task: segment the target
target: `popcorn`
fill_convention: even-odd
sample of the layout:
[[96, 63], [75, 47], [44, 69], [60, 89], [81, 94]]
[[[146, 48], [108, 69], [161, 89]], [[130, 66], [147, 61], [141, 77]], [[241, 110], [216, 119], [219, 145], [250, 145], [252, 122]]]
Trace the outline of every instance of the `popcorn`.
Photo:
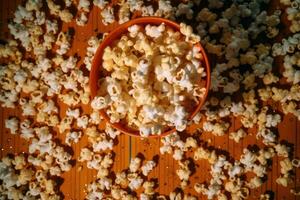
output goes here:
[[119, 134], [120, 136], [121, 132], [115, 129], [108, 124], [107, 124], [105, 130], [105, 132], [110, 138], [115, 139]]
[[80, 128], [86, 129], [88, 125], [89, 121], [89, 119], [87, 115], [84, 115], [78, 118], [77, 119], [77, 126]]
[[25, 119], [24, 121], [20, 123], [20, 130], [21, 128], [20, 132], [21, 132], [20, 136], [26, 140], [30, 140], [29, 139], [34, 137], [34, 129], [32, 128], [31, 127], [32, 122], [28, 119]]
[[36, 169], [33, 165], [28, 162], [22, 154], [16, 156], [11, 160], [15, 161], [9, 166], [2, 161], [7, 159], [9, 157], [4, 157], [0, 164], [0, 171], [2, 175], [0, 179], [3, 183], [1, 187], [1, 190], [3, 198], [13, 199], [14, 198], [18, 199], [19, 198], [32, 198], [33, 196], [37, 198], [44, 198], [44, 196], [53, 196], [55, 199], [59, 197], [55, 190], [54, 192], [55, 183], [46, 173]]
[[250, 180], [247, 184], [247, 185], [249, 188], [254, 189], [260, 187], [262, 185], [262, 181], [261, 178], [257, 177], [255, 177], [251, 179]]
[[137, 171], [140, 167], [142, 160], [140, 158], [136, 157], [135, 158], [131, 160], [129, 167], [130, 172], [134, 172], [133, 173], [137, 172]]
[[227, 130], [229, 127], [229, 123], [216, 123], [214, 124], [210, 122], [205, 122], [203, 125], [203, 127], [204, 131], [213, 132], [211, 133], [217, 136], [221, 136], [224, 135]]
[[109, 140], [103, 139], [99, 141], [93, 143], [93, 150], [96, 152], [103, 151], [108, 149], [112, 150], [113, 148], [113, 144], [114, 146], [113, 140]]
[[239, 129], [239, 130], [235, 132], [231, 132], [229, 136], [229, 138], [233, 140], [237, 143], [239, 143], [242, 138], [246, 136], [246, 132], [242, 129]]
[[101, 9], [103, 9], [109, 2], [106, 0], [93, 0], [93, 4], [100, 8]]
[[62, 21], [67, 23], [71, 21], [73, 19], [73, 15], [71, 14], [69, 10], [65, 9], [61, 10], [61, 9], [60, 5], [56, 5], [52, 0], [47, 0], [47, 4], [49, 9], [50, 9], [50, 14], [57, 16], [59, 16]]
[[94, 111], [90, 114], [89, 124], [90, 123], [96, 125], [100, 124], [102, 119], [99, 113], [100, 112]]
[[101, 162], [101, 166], [105, 168], [107, 168], [111, 167], [112, 163], [113, 165], [112, 154], [111, 153], [107, 153], [104, 157], [102, 161]]
[[78, 10], [83, 10], [85, 12], [89, 12], [90, 11], [89, 6], [90, 6], [90, 2], [87, 0], [80, 0], [77, 7]]
[[110, 100], [108, 96], [104, 97], [98, 96], [100, 97], [96, 96], [92, 101], [91, 103], [91, 107], [95, 110], [99, 110], [107, 107], [109, 103]]
[[128, 187], [132, 190], [136, 190], [141, 187], [143, 183], [143, 179], [136, 174], [129, 174], [128, 178], [129, 182]]
[[87, 148], [82, 148], [80, 154], [79, 159], [78, 157], [78, 161], [82, 162], [84, 161], [88, 161], [92, 160], [93, 156], [94, 153]]
[[162, 36], [162, 34], [165, 30], [165, 25], [162, 23], [161, 25], [157, 26], [146, 25], [145, 30], [146, 35], [147, 35], [153, 38], [157, 38], [161, 36]]
[[115, 182], [120, 185], [122, 186], [126, 186], [128, 185], [127, 174], [124, 172], [120, 172], [122, 173], [116, 173], [116, 177]]
[[60, 55], [63, 55], [67, 53], [67, 52], [70, 48], [71, 47], [70, 43], [71, 37], [68, 33], [60, 32], [57, 37], [56, 43], [54, 43], [60, 47], [55, 51]]
[[65, 94], [59, 94], [58, 96], [60, 100], [64, 103], [69, 106], [75, 106], [79, 104], [80, 102], [80, 97], [78, 93], [72, 91], [70, 92], [69, 92]]
[[87, 161], [87, 167], [90, 169], [95, 169], [99, 170], [102, 166], [101, 167], [102, 156], [98, 154], [94, 154], [92, 160]]
[[[145, 34], [140, 26], [136, 25], [128, 28], [129, 35], [125, 35], [116, 43], [116, 47], [108, 47], [104, 50], [103, 63], [105, 69], [112, 72], [110, 77], [105, 77], [99, 91], [101, 95], [93, 99], [91, 104], [93, 109], [100, 109], [107, 108], [106, 112], [109, 116], [112, 123], [116, 123], [123, 119], [127, 116], [129, 125], [137, 126], [140, 130], [140, 134], [146, 137], [151, 134], [159, 134], [163, 132], [164, 125], [171, 125], [175, 126], [177, 130], [182, 131], [186, 128], [187, 120], [186, 121], [187, 114], [185, 108], [180, 104], [187, 97], [177, 95], [181, 90], [185, 90], [194, 94], [201, 99], [205, 93], [205, 89], [199, 88], [195, 89], [194, 84], [195, 74], [200, 73], [202, 74], [204, 70], [200, 65], [198, 60], [202, 56], [199, 49], [195, 48], [190, 50], [191, 54], [188, 58], [194, 61], [187, 64], [186, 69], [176, 69], [180, 67], [181, 60], [179, 57], [165, 56], [161, 57], [152, 51], [150, 44], [147, 37], [152, 40], [164, 39], [169, 40], [168, 45], [174, 45], [170, 49], [174, 54], [183, 55], [182, 51], [179, 51], [180, 46], [186, 50], [190, 45], [186, 42], [182, 42], [178, 44], [172, 41], [181, 36], [163, 24], [158, 26], [145, 25]], [[113, 49], [119, 49], [125, 53], [131, 49], [127, 47], [131, 47], [156, 59], [141, 59], [139, 62], [135, 55], [129, 55], [122, 59]], [[193, 44], [199, 41], [196, 36], [191, 33], [191, 27], [182, 24], [182, 33], [191, 39], [186, 38], [187, 41]], [[147, 78], [151, 73], [151, 66], [155, 61], [162, 64], [153, 70], [159, 81], [155, 82]], [[165, 93], [164, 98], [170, 99], [170, 103], [164, 104], [160, 106], [155, 106], [160, 100], [158, 93]], [[132, 82], [133, 88], [129, 91], [123, 90], [127, 87], [123, 80]], [[124, 63], [127, 67], [133, 67], [137, 69], [128, 75], [128, 69], [124, 67]], [[141, 111], [137, 117], [137, 111], [140, 106]], [[176, 68], [171, 68], [171, 64], [175, 64]], [[173, 36], [166, 39], [166, 34]], [[118, 69], [112, 66], [121, 66]], [[154, 85], [154, 90], [149, 86]], [[176, 86], [170, 86], [174, 82]], [[121, 67], [125, 70], [120, 71]], [[176, 88], [177, 92], [173, 92]]]
[[13, 117], [9, 119], [6, 119], [5, 122], [5, 128], [10, 129], [10, 133], [12, 134], [16, 134], [18, 129], [19, 129], [19, 120], [17, 118]]
[[27, 11], [31, 11], [36, 10], [34, 11], [39, 11], [42, 6], [42, 1], [40, 0], [36, 1], [27, 1], [25, 7]]
[[274, 146], [276, 153], [279, 155], [277, 156], [288, 157], [289, 155], [290, 148], [287, 146], [283, 144], [277, 144]]
[[184, 151], [183, 153], [183, 151], [179, 149], [175, 149], [173, 156], [174, 159], [179, 161], [180, 160], [184, 159], [183, 158]]
[[291, 83], [296, 84], [300, 82], [300, 71], [294, 68], [296, 67], [293, 66], [297, 66], [299, 67], [300, 52], [297, 52], [291, 56], [287, 55], [284, 59], [284, 65], [285, 71], [283, 72], [283, 76], [286, 77], [288, 82], [293, 82]]
[[70, 130], [71, 128], [71, 124], [73, 120], [73, 118], [71, 117], [66, 117], [64, 118], [63, 118], [58, 126], [59, 132], [62, 133], [66, 131], [66, 130]]
[[60, 63], [61, 68], [64, 73], [66, 73], [74, 69], [75, 69], [77, 61], [77, 58], [72, 56], [71, 55], [68, 59], [64, 60]]
[[191, 174], [191, 172], [189, 168], [190, 161], [188, 160], [187, 160], [183, 162], [180, 161], [179, 164], [179, 168], [180, 169], [176, 170], [176, 173], [181, 181], [188, 181], [189, 177]]
[[148, 175], [153, 169], [156, 165], [157, 164], [153, 161], [147, 161], [141, 168], [142, 172], [144, 176], [148, 176]]
[[106, 7], [101, 11], [102, 23], [105, 25], [111, 24], [111, 23], [115, 22], [114, 12], [114, 8], [112, 7], [108, 7], [110, 6]]
[[176, 11], [175, 16], [178, 17], [182, 15], [186, 15], [184, 16], [188, 19], [192, 19], [193, 17], [193, 13], [194, 13], [192, 9], [191, 9], [193, 5], [193, 3], [191, 2], [186, 3], [188, 4], [180, 3], [178, 6]]
[[84, 26], [87, 22], [88, 21], [88, 17], [85, 12], [81, 12], [77, 18], [76, 19], [76, 24], [80, 26]]
[[[119, 132], [108, 125], [102, 133], [96, 127], [101, 121], [99, 110], [106, 109], [113, 123], [126, 119], [129, 125], [140, 129], [141, 135], [146, 136], [164, 131], [163, 126], [175, 126], [178, 131], [186, 129], [188, 112], [182, 105], [190, 94], [195, 102], [205, 94], [205, 88], [195, 87], [195, 76], [205, 78], [206, 74], [199, 61], [203, 57], [197, 47], [190, 48], [182, 40], [192, 44], [199, 41], [199, 35], [207, 51], [218, 56], [212, 75], [212, 90], [221, 93], [228, 93], [235, 97], [240, 89], [246, 88], [242, 98], [233, 102], [227, 97], [219, 99], [213, 94], [205, 109], [204, 130], [220, 137], [226, 133], [230, 124], [222, 120], [231, 114], [241, 120], [242, 127], [235, 132], [230, 133], [229, 137], [237, 142], [246, 135], [244, 128], [257, 128], [256, 138], [261, 140], [266, 147], [256, 152], [245, 149], [240, 159], [230, 163], [224, 155], [218, 154], [216, 150], [206, 149], [203, 145], [199, 146], [194, 138], [189, 137], [183, 142], [177, 133], [162, 138], [161, 154], [172, 153], [174, 158], [179, 161], [179, 168], [177, 172], [181, 182], [179, 187], [186, 188], [191, 172], [188, 162], [184, 161], [185, 151], [192, 151], [194, 160], [206, 159], [211, 166], [210, 172], [212, 179], [206, 184], [196, 183], [194, 190], [211, 198], [225, 199], [228, 192], [231, 199], [247, 199], [250, 189], [260, 187], [267, 172], [267, 164], [276, 154], [284, 158], [279, 161], [281, 174], [276, 181], [283, 186], [288, 186], [292, 179], [291, 174], [293, 167], [299, 167], [299, 160], [289, 158], [290, 150], [288, 146], [281, 144], [273, 130], [282, 120], [282, 116], [258, 105], [267, 101], [279, 102], [284, 114], [291, 113], [300, 119], [300, 110], [298, 106], [300, 88], [297, 83], [300, 79], [298, 67], [299, 34], [296, 33], [271, 46], [264, 42], [255, 46], [253, 42], [260, 34], [272, 39], [278, 35], [281, 11], [276, 9], [270, 16], [261, 8], [269, 1], [237, 2], [231, 5], [218, 0], [210, 0], [207, 7], [194, 14], [194, 8], [200, 1], [183, 2], [173, 7], [171, 1], [159, 0], [156, 7], [140, 0], [119, 1], [117, 11], [112, 3], [105, 0], [94, 0], [93, 3], [100, 8], [104, 24], [112, 24], [118, 15], [120, 25], [129, 20], [136, 12], [143, 16], [158, 16], [174, 19], [183, 16], [191, 20], [195, 19], [199, 22], [197, 27], [198, 35], [193, 34], [192, 27], [181, 24], [181, 36], [164, 25], [142, 27], [137, 25], [130, 27], [126, 36], [120, 39], [115, 46], [105, 49], [103, 66], [111, 75], [111, 79], [101, 79], [99, 93], [102, 98], [96, 97], [91, 103], [93, 110], [89, 115], [78, 107], [80, 103], [88, 104], [90, 100], [89, 80], [77, 66], [78, 57], [70, 55], [65, 59], [66, 54], [71, 47], [71, 38], [69, 32], [59, 32], [60, 20], [68, 22], [74, 18], [70, 11], [73, 1], [65, 0], [61, 6], [50, 0], [46, 1], [51, 16], [58, 19], [46, 19], [46, 13], [41, 10], [43, 3], [39, 0], [35, 1], [29, 0], [18, 8], [8, 28], [14, 38], [5, 45], [0, 45], [0, 58], [11, 60], [0, 68], [0, 100], [4, 107], [13, 107], [19, 102], [23, 115], [33, 117], [35, 121], [27, 119], [20, 121], [13, 118], [7, 119], [5, 125], [13, 133], [18, 133], [29, 142], [29, 152], [36, 155], [22, 156], [4, 157], [0, 163], [1, 194], [7, 199], [26, 199], [31, 198], [58, 199], [55, 183], [48, 176], [58, 176], [72, 167], [69, 162], [72, 156], [64, 151], [62, 147], [53, 141], [55, 127], [61, 132], [66, 132], [66, 143], [78, 142], [83, 132], [71, 130], [74, 120], [80, 129], [84, 129], [90, 144], [81, 150], [78, 161], [87, 161], [88, 168], [97, 169], [97, 180], [88, 185], [87, 199], [103, 199], [107, 195], [117, 199], [138, 199], [123, 189], [128, 187], [134, 190], [143, 187], [140, 199], [167, 199], [162, 195], [154, 197], [154, 182], [143, 180], [156, 165], [155, 161], [147, 161], [143, 163], [134, 159], [127, 170], [116, 174], [116, 180], [110, 179], [110, 171], [113, 161], [110, 151]], [[291, 21], [290, 31], [297, 32], [298, 1], [280, 0], [286, 7], [287, 18]], [[90, 9], [90, 1], [80, 0], [77, 5], [76, 24], [83, 25], [87, 22]], [[92, 59], [102, 39], [91, 37], [88, 42], [87, 52], [83, 62], [86, 68], [90, 70]], [[280, 76], [273, 74], [273, 57], [284, 56], [283, 76], [289, 84], [283, 89], [277, 87], [282, 81]], [[60, 101], [70, 106], [61, 121], [58, 108], [53, 100], [56, 95]], [[170, 193], [169, 199], [196, 199], [177, 191]], [[27, 62], [18, 48], [18, 44], [35, 57], [34, 61]], [[239, 178], [249, 171], [256, 175], [247, 182]], [[46, 57], [53, 48], [58, 53], [51, 59]], [[245, 18], [253, 19], [249, 26], [243, 26]], [[157, 83], [151, 85], [151, 75], [157, 76]], [[34, 127], [35, 122], [43, 124], [48, 127]], [[134, 51], [140, 52], [147, 57], [136, 56]], [[195, 123], [204, 117], [199, 113]], [[264, 194], [261, 199], [269, 199], [270, 195]], [[221, 9], [219, 14], [211, 10]], [[22, 91], [27, 97], [19, 96]], [[292, 188], [291, 193], [298, 194]], [[41, 169], [36, 172], [35, 166]], [[156, 66], [153, 72], [151, 66]], [[129, 92], [128, 85], [132, 85]], [[264, 85], [259, 84], [262, 80]]]
[[286, 174], [293, 169], [293, 165], [290, 159], [286, 158], [285, 159], [279, 162], [281, 167], [280, 172], [285, 175]]
[[243, 150], [243, 154], [241, 155], [240, 162], [245, 166], [246, 170], [250, 170], [253, 166], [254, 168], [254, 164], [257, 159], [257, 156], [249, 150], [247, 148]]
[[77, 131], [70, 131], [72, 132], [68, 132], [66, 135], [66, 140], [65, 138], [66, 145], [67, 143], [70, 147], [71, 143], [71, 142], [78, 143], [82, 135], [82, 132], [81, 131], [75, 132]]
[[87, 51], [86, 55], [84, 59], [84, 64], [85, 64], [87, 69], [90, 71], [91, 69], [92, 61], [96, 52], [97, 49], [100, 44], [101, 40], [96, 37], [92, 36], [88, 41], [88, 44]]
[[276, 179], [276, 183], [284, 187], [287, 187], [290, 181], [291, 181], [289, 175], [282, 175], [284, 176], [280, 176], [280, 177]]
[[144, 193], [148, 195], [153, 195], [155, 193], [154, 189], [155, 183], [154, 182], [146, 181], [143, 183]]
[[70, 108], [68, 108], [66, 112], [66, 116], [75, 118], [75, 119], [79, 118], [80, 114], [80, 110], [77, 108], [73, 110]]
[[276, 115], [267, 115], [266, 118], [266, 127], [275, 127], [281, 122], [281, 118], [279, 114], [274, 114]]
[[169, 18], [171, 18], [172, 19], [174, 15], [174, 11], [175, 11], [171, 4], [171, 1], [167, 0], [159, 0], [158, 3], [158, 8], [154, 14], [154, 16]]

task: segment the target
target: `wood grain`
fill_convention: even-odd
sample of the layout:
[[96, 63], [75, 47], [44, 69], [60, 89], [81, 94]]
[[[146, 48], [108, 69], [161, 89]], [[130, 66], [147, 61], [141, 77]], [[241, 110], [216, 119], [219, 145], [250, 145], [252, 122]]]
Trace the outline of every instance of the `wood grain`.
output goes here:
[[[174, 190], [179, 183], [179, 180], [176, 174], [177, 165], [171, 155], [160, 155], [159, 148], [161, 144], [160, 139], [143, 139], [130, 137], [122, 134], [118, 138], [117, 144], [114, 148], [115, 160], [113, 167], [113, 172], [119, 172], [128, 167], [130, 159], [141, 153], [147, 161], [158, 155], [158, 166], [150, 174], [148, 178], [157, 180], [158, 185], [156, 191], [161, 194], [167, 194]], [[76, 162], [75, 166], [68, 172], [63, 174], [64, 181], [61, 187], [65, 199], [82, 200], [85, 196], [85, 186], [96, 178], [96, 171], [87, 169], [86, 164]], [[87, 46], [87, 41], [92, 35], [96, 35], [100, 32], [106, 32], [113, 29], [116, 25], [104, 27], [100, 20], [100, 12], [98, 8], [94, 8], [89, 15], [89, 21], [87, 25], [83, 27], [76, 26], [75, 22], [63, 24], [62, 29], [66, 30], [70, 27], [75, 28], [75, 34], [70, 55], [78, 53], [82, 59], [85, 54], [85, 50]], [[13, 154], [27, 151], [28, 143], [17, 135], [11, 135], [8, 130], [4, 128], [4, 120], [12, 116], [16, 116], [21, 119], [24, 119], [21, 115], [20, 108], [14, 109], [8, 109], [0, 108], [0, 151], [0, 156], [2, 157], [8, 154]], [[248, 199], [257, 199], [259, 195], [267, 191], [274, 191], [276, 200], [285, 200], [300, 199], [290, 194], [290, 188], [300, 187], [300, 171], [297, 169], [293, 183], [289, 188], [283, 188], [274, 182], [279, 175], [279, 160], [277, 157], [273, 159], [272, 170], [268, 172], [268, 178], [261, 188], [251, 191], [251, 197]], [[237, 144], [228, 138], [228, 134], [219, 138], [204, 132], [200, 137], [201, 141], [208, 142], [209, 146], [226, 151], [235, 159], [239, 159], [242, 149], [250, 145], [256, 144], [262, 146], [261, 142], [256, 141], [253, 131], [249, 132], [248, 136], [241, 142]], [[300, 124], [294, 116], [287, 115], [279, 126], [280, 140], [285, 140], [290, 143], [294, 144], [294, 156], [300, 158]], [[6, 39], [10, 37], [8, 33], [7, 25], [7, 21], [12, 18], [17, 5], [22, 1], [19, 0], [0, 0], [0, 39]], [[190, 184], [185, 192], [198, 196], [193, 189], [194, 183], [199, 182], [209, 181], [210, 177], [208, 171], [210, 167], [206, 161], [196, 161], [197, 166], [196, 171], [190, 179]], [[76, 160], [80, 153], [80, 149], [88, 145], [86, 136], [84, 136], [78, 144], [72, 146], [74, 152], [73, 159]], [[241, 125], [238, 119], [231, 118], [231, 122], [232, 126], [229, 131], [237, 130]], [[60, 133], [57, 137], [63, 141], [65, 136]], [[64, 105], [60, 104], [61, 114], [66, 108]], [[89, 111], [88, 107], [82, 108], [87, 112]], [[206, 198], [198, 195], [200, 200]], [[77, 169], [82, 166], [81, 172]]]

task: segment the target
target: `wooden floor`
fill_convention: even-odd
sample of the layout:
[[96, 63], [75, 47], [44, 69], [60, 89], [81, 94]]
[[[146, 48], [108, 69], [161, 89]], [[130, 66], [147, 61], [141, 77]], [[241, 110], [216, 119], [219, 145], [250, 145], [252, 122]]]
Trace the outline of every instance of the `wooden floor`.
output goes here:
[[[149, 180], [151, 178], [157, 179], [159, 185], [157, 191], [161, 194], [167, 194], [172, 191], [179, 185], [179, 181], [175, 172], [177, 167], [176, 161], [170, 155], [159, 155], [160, 139], [144, 139], [132, 138], [125, 135], [118, 136], [118, 144], [114, 147], [115, 158], [113, 169], [114, 171], [120, 171], [128, 167], [128, 164], [131, 157], [137, 156], [138, 153], [142, 153], [145, 157], [146, 160], [152, 159], [154, 156], [159, 155], [159, 164], [150, 175]], [[85, 185], [92, 181], [95, 179], [96, 171], [90, 170], [86, 168], [85, 164], [79, 163], [78, 161], [72, 170], [63, 175], [64, 181], [61, 187], [61, 189], [66, 199], [84, 199], [85, 196]], [[75, 37], [70, 54], [79, 53], [82, 58], [85, 55], [85, 50], [87, 45], [87, 40], [98, 32], [105, 32], [112, 29], [115, 26], [103, 27], [100, 22], [100, 17], [99, 10], [95, 8], [89, 15], [89, 23], [85, 27], [79, 27], [72, 23], [64, 24], [63, 29], [66, 30], [69, 27], [75, 27]], [[10, 153], [14, 154], [27, 151], [28, 144], [18, 136], [9, 135], [9, 131], [4, 128], [4, 120], [11, 116], [18, 116], [19, 118], [24, 118], [20, 115], [19, 109], [4, 109], [0, 108], [0, 155], [2, 157]], [[284, 188], [276, 184], [275, 181], [279, 174], [279, 165], [276, 156], [273, 161], [272, 170], [269, 171], [267, 180], [261, 188], [251, 191], [251, 198], [248, 199], [258, 199], [259, 195], [270, 190], [275, 193], [275, 199], [282, 200], [300, 199], [290, 194], [290, 188], [300, 187], [300, 171], [298, 169], [293, 184], [291, 184], [289, 188]], [[247, 147], [249, 145], [257, 144], [255, 137], [250, 135], [237, 144], [228, 138], [228, 135], [222, 137], [215, 137], [210, 134], [205, 133], [201, 137], [201, 140], [208, 141], [209, 138], [211, 141], [210, 145], [229, 152], [230, 155], [238, 160], [243, 148]], [[284, 121], [279, 125], [280, 140], [285, 140], [291, 143], [294, 144], [294, 155], [299, 158], [300, 157], [300, 124], [294, 116], [290, 115], [284, 117]], [[12, 18], [14, 10], [20, 1], [19, 0], [0, 0], [0, 39], [5, 39], [9, 37], [8, 29], [7, 29], [7, 21]], [[208, 172], [210, 166], [204, 161], [198, 161], [196, 171], [190, 179], [191, 183], [186, 191], [186, 193], [197, 195], [193, 189], [194, 182], [202, 182], [211, 178]], [[72, 146], [74, 151], [73, 159], [78, 158], [81, 149], [87, 145], [87, 138], [85, 137], [78, 144]], [[238, 121], [232, 118], [231, 122], [232, 126], [229, 131], [238, 129], [241, 126]], [[83, 166], [83, 169], [79, 172], [78, 167]], [[64, 140], [64, 136], [61, 135], [58, 137]], [[199, 199], [206, 199], [202, 196]], [[262, 146], [261, 143], [258, 143], [259, 146]], [[62, 106], [61, 109], [66, 109]]]

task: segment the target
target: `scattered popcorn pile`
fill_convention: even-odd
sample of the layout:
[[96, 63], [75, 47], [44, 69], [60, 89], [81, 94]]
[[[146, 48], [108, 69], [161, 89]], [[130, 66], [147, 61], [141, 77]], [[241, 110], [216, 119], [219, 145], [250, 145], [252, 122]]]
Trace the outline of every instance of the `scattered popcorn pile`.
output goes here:
[[133, 127], [137, 127], [141, 135], [145, 137], [154, 134], [161, 134], [166, 126], [173, 127], [180, 131], [185, 130], [187, 123], [187, 118], [190, 114], [186, 107], [187, 104], [192, 105], [196, 105], [203, 97], [207, 89], [200, 86], [201, 78], [204, 82], [206, 74], [201, 62], [202, 56], [200, 49], [196, 44], [199, 40], [198, 36], [192, 34], [192, 28], [183, 24], [180, 25], [180, 32], [176, 32], [171, 28], [162, 23], [158, 26], [147, 25], [144, 27], [138, 25], [134, 25], [128, 28], [128, 33], [122, 35], [121, 39], [115, 41], [113, 45], [105, 48], [103, 55], [103, 68], [111, 74], [100, 79], [101, 84], [99, 90], [99, 94], [94, 99], [91, 104], [94, 109], [105, 109], [112, 123], [117, 123], [125, 119], [129, 126]]
[[[261, 187], [265, 182], [274, 162], [278, 160], [279, 177], [273, 178], [280, 187], [290, 187], [291, 195], [300, 196], [299, 188], [293, 188], [295, 180], [294, 173], [300, 166], [300, 160], [277, 130], [285, 115], [291, 114], [300, 121], [300, 51], [299, 0], [281, 0], [277, 10], [263, 10], [269, 6], [270, 0], [236, 1], [214, 0], [202, 1], [198, 0], [175, 2], [167, 0], [159, 0], [152, 3], [140, 0], [122, 0], [115, 3], [107, 0], [80, 1], [64, 0], [59, 6], [55, 0], [28, 0], [18, 7], [8, 26], [12, 38], [0, 46], [0, 101], [3, 108], [20, 108], [22, 117], [11, 116], [4, 120], [6, 129], [13, 135], [22, 137], [28, 144], [28, 154], [3, 155], [0, 164], [0, 199], [62, 199], [56, 179], [73, 168], [73, 155], [67, 149], [73, 148], [85, 135], [89, 140], [80, 151], [80, 156], [76, 159], [76, 163], [85, 163], [87, 168], [98, 171], [95, 180], [87, 185], [87, 199], [125, 199], [194, 200], [203, 195], [210, 199], [226, 200], [231, 199], [246, 199], [251, 196], [251, 191]], [[201, 74], [206, 75], [192, 59], [199, 56], [199, 51], [186, 48], [182, 52], [182, 43], [173, 41], [179, 35], [165, 26], [131, 27], [127, 36], [120, 39], [115, 47], [106, 49], [106, 70], [111, 72], [112, 77], [105, 79], [108, 95], [101, 99], [90, 101], [89, 80], [85, 72], [90, 70], [94, 55], [105, 34], [101, 38], [91, 35], [87, 41], [87, 50], [85, 55], [73, 55], [69, 52], [76, 37], [71, 29], [62, 31], [60, 24], [72, 22], [80, 26], [87, 25], [91, 9], [100, 9], [102, 24], [123, 23], [137, 16], [158, 16], [189, 24], [196, 28], [197, 35], [188, 35], [193, 32], [187, 24], [180, 27], [187, 41], [197, 41], [201, 36], [201, 42], [209, 54], [215, 58], [211, 71], [212, 84], [210, 96], [201, 112], [194, 118], [193, 123], [202, 124], [196, 133], [187, 136], [184, 131], [174, 133], [161, 139], [160, 154], [170, 154], [178, 164], [175, 172], [180, 183], [171, 193], [163, 195], [157, 193], [157, 187], [164, 187], [148, 177], [159, 163], [155, 160], [145, 160], [139, 156], [133, 157], [127, 169], [119, 172], [113, 172], [114, 157], [113, 150], [120, 132], [107, 125], [104, 130], [98, 128], [102, 120], [98, 111], [104, 105], [118, 101], [117, 106], [111, 108], [114, 120], [120, 120], [126, 116], [118, 116], [127, 109], [137, 108], [137, 102], [127, 95], [118, 98], [122, 92], [131, 90], [136, 95], [140, 91], [153, 92], [145, 87], [150, 79], [147, 78], [150, 57], [160, 52], [167, 52], [166, 56], [158, 57], [156, 62], [165, 61], [153, 72], [161, 82], [153, 86], [166, 96], [168, 92], [174, 93], [170, 101], [173, 107], [169, 112], [161, 111], [160, 107], [153, 109], [151, 103], [161, 99], [146, 99], [150, 102], [143, 109], [143, 117], [137, 118], [133, 124], [139, 126], [158, 119], [173, 123], [180, 131], [186, 128], [185, 113], [181, 105], [182, 97], [179, 91], [192, 92], [194, 85], [186, 79], [192, 70], [199, 69]], [[246, 142], [250, 136], [260, 141], [256, 147], [250, 145], [244, 148], [239, 158], [225, 153], [201, 138], [199, 134], [211, 134], [215, 137], [225, 136], [237, 143]], [[210, 166], [209, 170], [210, 180], [199, 180], [193, 185], [193, 194], [188, 188], [194, 175], [201, 172], [196, 163], [206, 161]], [[290, 33], [282, 38], [280, 31], [282, 20], [288, 20]], [[180, 62], [188, 62], [186, 70], [170, 71], [170, 63], [182, 69]], [[241, 122], [241, 126], [234, 130], [229, 131], [232, 117]], [[135, 81], [136, 87], [123, 89], [123, 82], [130, 79]], [[154, 51], [148, 41], [159, 41], [166, 42]], [[270, 200], [273, 196], [263, 190], [259, 200]], [[135, 51], [141, 51], [144, 56], [140, 61], [128, 46]], [[146, 135], [154, 132], [149, 126], [145, 126], [142, 133]], [[128, 107], [121, 103], [131, 98], [134, 104]], [[118, 66], [121, 62], [125, 62], [126, 68], [111, 67], [113, 62]], [[57, 134], [63, 134], [64, 142], [57, 141]], [[180, 88], [169, 88], [173, 80]], [[122, 52], [129, 52], [129, 56], [122, 60]], [[84, 109], [91, 103], [92, 110]], [[62, 110], [61, 104], [68, 108]], [[168, 115], [162, 117], [161, 112]], [[178, 79], [172, 79], [178, 74]], [[77, 10], [76, 16], [72, 11]]]
[[50, 170], [40, 168], [36, 168], [32, 162], [30, 161], [30, 157], [27, 158], [23, 153], [12, 158], [8, 156], [3, 157], [0, 162], [0, 178], [1, 184], [0, 191], [2, 199], [48, 199], [55, 200], [60, 199], [59, 189], [57, 191], [57, 185], [54, 179], [48, 174]]

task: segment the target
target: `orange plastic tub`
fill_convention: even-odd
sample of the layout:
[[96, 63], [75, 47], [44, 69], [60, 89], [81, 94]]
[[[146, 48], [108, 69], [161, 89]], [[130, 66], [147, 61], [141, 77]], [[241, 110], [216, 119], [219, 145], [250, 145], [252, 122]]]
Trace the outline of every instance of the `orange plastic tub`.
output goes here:
[[[176, 31], [180, 31], [180, 25], [172, 21], [163, 18], [153, 17], [142, 17], [144, 18], [139, 18], [131, 20], [125, 23], [120, 25], [114, 30], [107, 35], [98, 48], [95, 55], [92, 63], [92, 67], [90, 73], [90, 80], [89, 85], [90, 83], [91, 97], [93, 98], [97, 95], [98, 87], [98, 81], [100, 77], [100, 68], [102, 64], [102, 58], [104, 49], [117, 39], [121, 38], [122, 34], [128, 32], [127, 28], [135, 24], [144, 26], [148, 24], [155, 25], [159, 25], [162, 23], [172, 28]], [[210, 86], [210, 67], [208, 59], [206, 54], [203, 48], [200, 43], [197, 44], [200, 48], [203, 58], [202, 64], [205, 68], [207, 74], [206, 79], [205, 88], [206, 86], [206, 92], [204, 96], [195, 108], [193, 112], [189, 116], [188, 120], [192, 120], [199, 111], [205, 102], [207, 97]], [[115, 128], [120, 131], [131, 136], [141, 137], [138, 130], [130, 128], [123, 124], [119, 123], [111, 123], [109, 117], [104, 109], [100, 110], [100, 115], [110, 124]], [[165, 136], [177, 130], [173, 127], [170, 127], [168, 130], [158, 135], [157, 134], [148, 136], [149, 137], [158, 137]]]

